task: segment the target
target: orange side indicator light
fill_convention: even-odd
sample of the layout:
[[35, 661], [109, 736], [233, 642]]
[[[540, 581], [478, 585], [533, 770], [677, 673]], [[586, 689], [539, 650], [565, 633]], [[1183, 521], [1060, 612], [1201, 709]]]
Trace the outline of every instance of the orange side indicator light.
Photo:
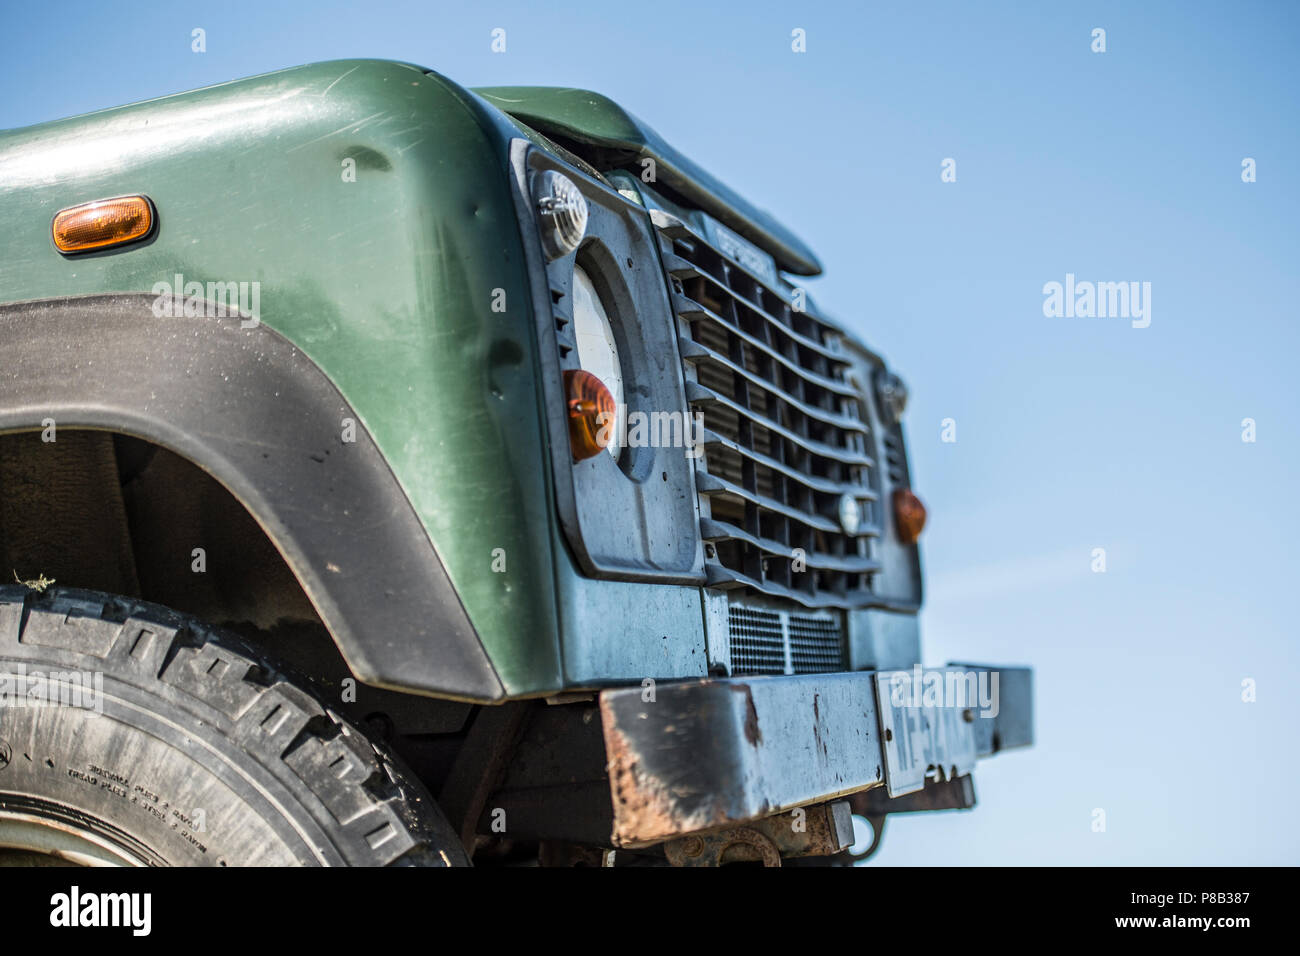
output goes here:
[[156, 221], [156, 214], [152, 203], [146, 196], [134, 195], [94, 201], [65, 209], [56, 214], [52, 223], [53, 240], [56, 248], [63, 253], [80, 253], [113, 247], [140, 240], [152, 234]]
[[925, 525], [927, 516], [926, 510], [920, 499], [908, 488], [895, 489], [893, 500], [898, 536], [903, 543], [911, 544], [916, 542]]
[[584, 370], [568, 370], [563, 373], [566, 395], [568, 422], [572, 454], [576, 462], [595, 456], [603, 451], [613, 437], [611, 433], [615, 421], [616, 411], [614, 399], [611, 393], [598, 377]]

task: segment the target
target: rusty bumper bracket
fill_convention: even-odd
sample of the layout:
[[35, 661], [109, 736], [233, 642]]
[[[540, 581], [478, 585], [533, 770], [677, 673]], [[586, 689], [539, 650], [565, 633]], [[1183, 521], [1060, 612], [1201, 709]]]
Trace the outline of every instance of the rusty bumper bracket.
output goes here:
[[603, 691], [600, 702], [615, 820], [613, 839], [618, 846], [644, 846], [686, 833], [749, 821], [882, 783], [883, 769], [875, 704], [869, 673], [697, 681]]
[[778, 867], [784, 858], [834, 855], [852, 846], [854, 839], [851, 809], [847, 799], [796, 810], [752, 822], [746, 826], [729, 827], [684, 837], [664, 843], [665, 855], [671, 865], [681, 867], [713, 867], [736, 863], [760, 863], [766, 867]]
[[[734, 826], [882, 785], [885, 773], [873, 672], [846, 673], [691, 681], [607, 690], [600, 693], [600, 708], [614, 814], [613, 843], [619, 847], [639, 847], [714, 828]], [[979, 757], [1032, 742], [1031, 675], [1027, 669], [968, 666], [1000, 671], [1003, 676], [1000, 711], [996, 719], [977, 719], [975, 729]]]

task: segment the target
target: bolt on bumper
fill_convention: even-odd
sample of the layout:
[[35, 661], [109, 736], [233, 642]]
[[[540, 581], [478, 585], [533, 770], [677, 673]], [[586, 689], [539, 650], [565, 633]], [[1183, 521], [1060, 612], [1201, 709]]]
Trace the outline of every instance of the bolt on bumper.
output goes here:
[[[614, 813], [614, 843], [623, 847], [644, 846], [699, 831], [745, 823], [885, 784], [890, 770], [883, 734], [876, 672], [705, 680], [659, 684], [652, 689], [633, 687], [602, 691], [600, 708]], [[996, 710], [961, 709], [961, 719], [971, 730], [974, 757], [988, 757], [1000, 750], [1032, 744], [1032, 672], [1026, 668], [995, 668], [982, 665], [949, 665], [998, 678], [999, 698]], [[941, 758], [931, 772], [943, 777], [949, 770]]]

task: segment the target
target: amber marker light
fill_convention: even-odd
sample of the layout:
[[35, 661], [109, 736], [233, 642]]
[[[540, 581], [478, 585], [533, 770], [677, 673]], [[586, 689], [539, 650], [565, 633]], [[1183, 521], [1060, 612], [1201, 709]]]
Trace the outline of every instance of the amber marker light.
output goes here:
[[919, 498], [908, 488], [895, 489], [893, 499], [896, 524], [900, 540], [907, 544], [915, 543], [924, 527], [927, 515], [925, 507]]
[[572, 454], [576, 462], [595, 456], [603, 451], [613, 436], [608, 433], [615, 421], [616, 410], [614, 399], [608, 388], [594, 375], [584, 370], [570, 370], [563, 373], [566, 394], [568, 423]]
[[138, 195], [93, 201], [57, 212], [52, 224], [53, 240], [56, 247], [61, 253], [80, 253], [115, 247], [145, 238], [152, 232], [156, 221], [154, 207], [148, 198]]

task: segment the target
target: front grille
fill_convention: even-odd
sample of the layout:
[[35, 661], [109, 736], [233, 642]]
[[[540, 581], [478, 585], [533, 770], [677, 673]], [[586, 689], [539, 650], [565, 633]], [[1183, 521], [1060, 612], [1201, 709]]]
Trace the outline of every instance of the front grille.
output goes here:
[[[870, 602], [872, 575], [880, 569], [871, 544], [880, 533], [879, 490], [862, 393], [847, 376], [853, 361], [840, 345], [840, 333], [808, 311], [794, 309], [791, 296], [724, 256], [690, 226], [657, 210], [655, 215], [678, 323], [688, 402], [703, 418], [704, 453], [695, 465], [709, 586], [787, 598], [810, 608], [859, 606]], [[840, 501], [846, 493], [858, 501], [862, 518], [857, 535], [844, 534], [839, 518]]]
[[901, 434], [895, 429], [886, 431], [883, 437], [885, 452], [887, 474], [891, 485], [895, 487], [903, 487], [907, 486], [906, 463]]
[[845, 666], [840, 619], [837, 613], [826, 611], [796, 612], [753, 607], [731, 603], [728, 610], [730, 673], [734, 676], [797, 674], [832, 672], [843, 670]]

